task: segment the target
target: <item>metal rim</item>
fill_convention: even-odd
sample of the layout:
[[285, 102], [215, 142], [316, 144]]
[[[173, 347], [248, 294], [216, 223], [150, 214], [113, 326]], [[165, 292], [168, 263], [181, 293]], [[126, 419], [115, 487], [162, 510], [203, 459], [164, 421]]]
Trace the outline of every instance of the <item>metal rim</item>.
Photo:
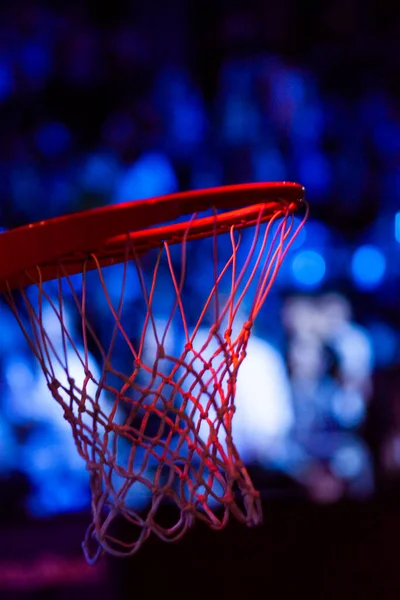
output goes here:
[[[284, 205], [290, 204], [293, 211], [304, 201], [305, 189], [297, 183], [275, 182], [228, 186], [185, 192], [88, 210], [27, 225], [0, 234], [0, 290], [29, 284], [29, 278], [24, 277], [24, 272], [43, 266], [46, 273], [45, 280], [58, 276], [60, 261], [83, 264], [84, 256], [103, 248], [108, 256], [108, 264], [113, 264], [112, 252], [119, 253], [128, 236], [142, 240], [143, 252], [160, 243], [164, 234], [170, 239], [180, 235], [187, 228], [188, 222], [171, 225], [171, 222], [182, 216], [206, 210], [212, 207], [219, 209], [236, 209], [220, 216], [225, 226], [241, 219], [251, 224], [252, 212], [244, 209], [261, 204], [265, 205], [263, 221], [269, 220]], [[201, 224], [191, 227], [192, 240], [201, 229], [201, 236], [211, 235], [215, 226], [215, 217], [201, 220]], [[164, 223], [168, 223], [154, 229], [147, 228]], [[79, 272], [79, 267], [70, 272]]]

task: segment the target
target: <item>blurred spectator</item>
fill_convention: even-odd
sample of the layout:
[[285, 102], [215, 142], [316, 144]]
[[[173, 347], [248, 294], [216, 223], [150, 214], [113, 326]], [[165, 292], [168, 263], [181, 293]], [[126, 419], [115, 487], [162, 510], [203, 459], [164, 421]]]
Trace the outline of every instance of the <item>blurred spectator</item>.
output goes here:
[[350, 305], [344, 297], [336, 294], [327, 294], [316, 299], [304, 297], [288, 299], [283, 315], [288, 334], [288, 361], [292, 385], [295, 416], [293, 458], [294, 474], [308, 486], [313, 497], [326, 501], [335, 500], [345, 494], [355, 497], [370, 495], [373, 489], [373, 465], [368, 450], [361, 437], [359, 429], [365, 418], [367, 406], [371, 391], [372, 354], [371, 343], [366, 333], [350, 321]]

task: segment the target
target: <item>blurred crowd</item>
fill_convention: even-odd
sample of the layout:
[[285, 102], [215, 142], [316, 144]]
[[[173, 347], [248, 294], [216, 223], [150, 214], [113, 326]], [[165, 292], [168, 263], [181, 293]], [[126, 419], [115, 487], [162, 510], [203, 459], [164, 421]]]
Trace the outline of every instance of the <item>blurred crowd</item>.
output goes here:
[[[15, 2], [0, 9], [0, 230], [83, 209], [184, 190], [235, 183], [280, 180], [300, 181], [306, 188], [312, 216], [287, 259], [259, 321], [239, 393], [242, 408], [255, 380], [258, 388], [249, 401], [252, 414], [238, 439], [242, 454], [272, 477], [277, 473], [308, 496], [322, 502], [393, 492], [400, 474], [400, 372], [398, 359], [400, 315], [398, 308], [400, 272], [400, 100], [389, 75], [399, 58], [400, 20], [394, 16], [374, 32], [375, 9], [363, 6], [364, 29], [355, 36], [359, 2], [339, 2], [324, 11], [305, 1], [301, 12], [288, 0], [268, 11], [256, 2], [246, 10], [223, 2], [205, 3], [198, 19], [194, 15], [201, 4], [176, 1], [161, 9], [158, 2], [122, 2], [106, 9], [95, 3]], [[87, 477], [72, 445], [65, 440], [61, 415], [37, 408], [46, 391], [28, 347], [0, 297], [0, 473], [5, 489], [16, 474], [26, 481], [21, 502], [37, 515], [79, 510], [88, 506]], [[264, 434], [272, 441], [261, 455], [252, 448], [252, 433], [267, 396], [273, 416]], [[212, 264], [201, 264], [204, 273], [212, 272]]]

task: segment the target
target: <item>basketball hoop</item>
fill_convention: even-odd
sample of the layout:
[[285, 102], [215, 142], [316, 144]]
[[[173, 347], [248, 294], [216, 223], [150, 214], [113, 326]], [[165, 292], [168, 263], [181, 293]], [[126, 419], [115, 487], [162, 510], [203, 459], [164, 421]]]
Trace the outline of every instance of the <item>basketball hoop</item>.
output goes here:
[[[0, 289], [17, 319], [43, 371], [49, 389], [71, 427], [75, 442], [90, 474], [93, 519], [83, 545], [88, 562], [94, 562], [105, 551], [116, 556], [134, 554], [152, 532], [168, 542], [179, 539], [197, 518], [218, 530], [227, 524], [230, 514], [250, 526], [262, 522], [260, 501], [232, 438], [236, 381], [254, 321], [272, 286], [285, 255], [308, 215], [302, 186], [292, 183], [263, 183], [202, 190], [101, 208], [32, 224], [0, 234]], [[157, 521], [160, 503], [169, 502], [177, 508], [176, 522], [166, 528]], [[131, 524], [133, 539], [121, 539], [114, 534], [114, 521], [121, 517]], [[129, 498], [146, 490], [150, 505], [143, 511], [131, 507]], [[107, 286], [107, 274], [119, 264], [120, 285]], [[80, 380], [72, 371], [70, 355], [81, 363]], [[95, 314], [100, 297], [107, 308], [107, 314]], [[100, 378], [91, 366], [94, 355], [100, 366]], [[140, 292], [133, 301], [127, 297], [135, 286]], [[295, 213], [303, 208], [304, 216], [298, 225]], [[51, 330], [46, 319], [49, 312], [54, 316]], [[161, 281], [168, 281], [170, 293], [166, 293]], [[160, 305], [163, 316], [160, 320], [156, 304]], [[54, 333], [54, 320], [59, 332]]]

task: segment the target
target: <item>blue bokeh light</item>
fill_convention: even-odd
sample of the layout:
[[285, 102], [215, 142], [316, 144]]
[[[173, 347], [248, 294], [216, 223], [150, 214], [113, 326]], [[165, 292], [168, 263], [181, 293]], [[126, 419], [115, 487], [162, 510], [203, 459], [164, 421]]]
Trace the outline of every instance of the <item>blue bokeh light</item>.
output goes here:
[[315, 288], [319, 286], [323, 280], [326, 272], [326, 264], [324, 258], [319, 252], [312, 250], [304, 250], [297, 253], [292, 262], [292, 274], [297, 285], [308, 288]]
[[303, 181], [306, 187], [308, 196], [318, 200], [320, 196], [322, 196], [327, 193], [332, 181], [331, 167], [326, 157], [323, 153], [315, 151], [311, 151], [304, 154], [299, 160], [299, 177], [300, 181]]
[[395, 237], [396, 241], [400, 243], [400, 212], [397, 212], [395, 216]]
[[373, 288], [380, 284], [384, 276], [386, 269], [386, 259], [380, 249], [372, 245], [362, 245], [354, 253], [351, 264], [353, 276], [357, 286], [361, 288], [368, 289]]
[[307, 242], [317, 248], [321, 249], [325, 249], [329, 247], [332, 243], [332, 235], [330, 231], [326, 225], [322, 222], [311, 218], [309, 218], [306, 223], [304, 227], [304, 232]]
[[252, 164], [253, 164], [254, 174], [254, 181], [259, 181], [261, 182], [271, 180], [284, 181], [287, 177], [287, 172], [284, 159], [278, 148], [274, 147], [264, 148], [254, 153]]
[[24, 74], [34, 80], [40, 80], [45, 78], [50, 74], [52, 65], [51, 54], [45, 44], [31, 42], [27, 42], [21, 51], [21, 64]]
[[398, 332], [386, 322], [377, 320], [369, 324], [368, 328], [374, 348], [374, 354], [376, 363], [381, 367], [385, 367], [390, 365], [395, 362], [398, 354], [399, 345]]
[[117, 160], [112, 154], [100, 153], [93, 153], [87, 157], [86, 163], [82, 167], [80, 182], [83, 188], [88, 191], [94, 193], [111, 193], [115, 188], [120, 172], [120, 166]]
[[60, 156], [62, 154], [68, 149], [71, 143], [72, 139], [71, 133], [63, 123], [57, 122], [50, 122], [43, 125], [37, 129], [35, 137], [36, 145], [42, 154], [48, 158]]
[[0, 63], [0, 102], [8, 98], [12, 94], [14, 84], [10, 66], [5, 61]]
[[178, 181], [171, 163], [165, 155], [157, 152], [150, 152], [142, 155], [134, 164], [130, 166], [122, 177], [116, 190], [115, 199], [116, 203], [153, 197], [176, 192], [178, 189]]

